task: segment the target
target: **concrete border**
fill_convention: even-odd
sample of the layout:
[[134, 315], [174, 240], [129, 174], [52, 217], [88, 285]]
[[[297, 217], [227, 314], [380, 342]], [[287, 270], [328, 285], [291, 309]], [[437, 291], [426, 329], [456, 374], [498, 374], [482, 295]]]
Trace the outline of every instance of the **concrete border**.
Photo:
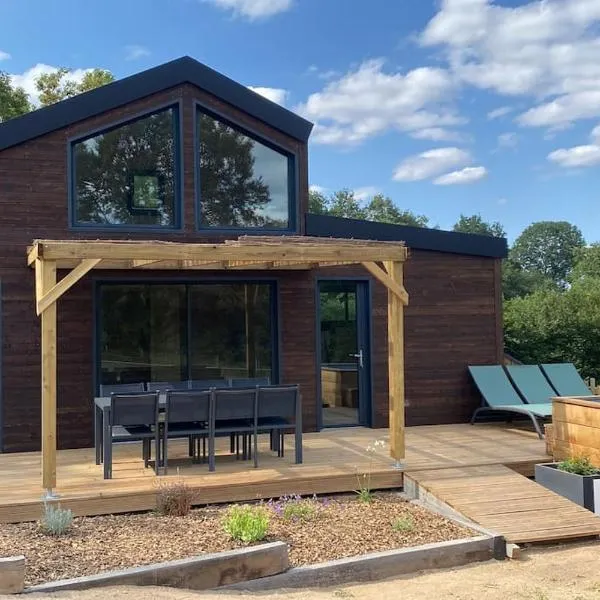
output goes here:
[[286, 571], [289, 567], [288, 547], [284, 542], [275, 542], [236, 550], [203, 555], [186, 559], [153, 564], [119, 571], [113, 571], [101, 574], [51, 582], [25, 588], [24, 593], [43, 592], [47, 593], [65, 590], [80, 590], [105, 586], [126, 585], [139, 585], [165, 586], [198, 590], [205, 590], [278, 574]]
[[234, 590], [258, 592], [283, 589], [324, 587], [377, 580], [408, 574], [424, 570], [456, 567], [471, 563], [492, 560], [495, 555], [495, 538], [487, 536], [479, 536], [474, 538], [463, 539], [364, 555], [295, 568], [281, 574], [266, 578], [227, 586], [227, 589]]

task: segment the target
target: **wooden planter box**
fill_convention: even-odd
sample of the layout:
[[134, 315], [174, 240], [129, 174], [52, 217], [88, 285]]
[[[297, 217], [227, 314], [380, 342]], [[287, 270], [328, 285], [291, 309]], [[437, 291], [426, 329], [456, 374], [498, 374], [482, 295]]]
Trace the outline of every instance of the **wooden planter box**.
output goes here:
[[17, 594], [22, 592], [24, 588], [25, 570], [25, 556], [13, 556], [15, 557], [0, 558], [0, 594]]
[[553, 399], [552, 434], [553, 439], [552, 446], [552, 455], [555, 461], [576, 457], [588, 457], [594, 466], [600, 468], [600, 396], [591, 396], [589, 397], [562, 397]]
[[584, 476], [579, 475], [562, 471], [557, 468], [558, 463], [535, 464], [535, 482], [585, 508], [597, 514], [600, 514], [600, 475]]

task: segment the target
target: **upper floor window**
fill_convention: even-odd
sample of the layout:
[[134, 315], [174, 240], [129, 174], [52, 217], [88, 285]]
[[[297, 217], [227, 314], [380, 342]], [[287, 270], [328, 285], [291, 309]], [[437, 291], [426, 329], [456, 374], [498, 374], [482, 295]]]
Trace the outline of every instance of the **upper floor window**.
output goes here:
[[99, 227], [106, 226], [179, 228], [179, 139], [178, 112], [176, 107], [171, 107], [76, 141], [72, 145], [72, 221], [74, 225]]
[[293, 156], [275, 148], [202, 111], [197, 112], [199, 221], [200, 228], [227, 229], [244, 229], [289, 230], [294, 229], [294, 160]]

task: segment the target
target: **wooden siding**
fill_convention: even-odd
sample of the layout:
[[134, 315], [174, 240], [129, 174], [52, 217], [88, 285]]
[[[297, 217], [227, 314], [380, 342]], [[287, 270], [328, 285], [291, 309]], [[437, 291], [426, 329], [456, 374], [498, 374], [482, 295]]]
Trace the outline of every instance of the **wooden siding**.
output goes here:
[[[299, 223], [301, 230], [308, 203], [307, 147], [192, 86], [184, 85], [6, 150], [0, 153], [0, 278], [2, 282], [3, 332], [1, 343], [3, 416], [2, 449], [8, 451], [39, 449], [40, 434], [40, 327], [34, 308], [34, 274], [25, 264], [25, 250], [34, 238], [77, 239], [143, 239], [151, 235], [153, 239], [181, 241], [219, 240], [218, 236], [197, 233], [193, 162], [194, 158], [194, 99], [255, 131], [260, 132], [299, 156]], [[464, 422], [478, 402], [466, 371], [467, 364], [497, 362], [501, 347], [498, 295], [499, 260], [425, 251], [413, 251], [406, 267], [405, 283], [412, 300], [406, 312], [406, 379], [407, 425]], [[78, 230], [68, 228], [67, 145], [69, 139], [177, 100], [182, 102], [184, 181], [183, 231], [160, 233]], [[58, 311], [58, 433], [60, 448], [90, 446], [92, 439], [94, 277], [149, 277], [147, 273], [104, 272], [87, 276], [60, 300]], [[361, 268], [340, 268], [310, 272], [226, 273], [228, 279], [267, 275], [279, 281], [281, 381], [301, 383], [306, 430], [317, 428], [316, 367], [315, 275], [357, 274], [370, 278]], [[373, 283], [373, 372], [374, 426], [388, 426], [387, 355], [387, 291], [377, 282]], [[223, 276], [223, 272], [206, 272], [188, 275], [195, 278]], [[163, 272], [151, 275], [167, 279], [178, 274]]]

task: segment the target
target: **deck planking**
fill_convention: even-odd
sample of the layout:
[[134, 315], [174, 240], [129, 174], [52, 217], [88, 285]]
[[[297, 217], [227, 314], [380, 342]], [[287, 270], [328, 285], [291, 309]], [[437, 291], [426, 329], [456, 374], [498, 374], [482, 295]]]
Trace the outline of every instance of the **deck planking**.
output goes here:
[[[140, 444], [121, 444], [114, 447], [113, 480], [103, 480], [101, 466], [94, 465], [94, 449], [62, 450], [58, 452], [57, 471], [57, 492], [63, 507], [72, 509], [76, 515], [93, 515], [148, 510], [154, 508], [157, 488], [167, 482], [181, 479], [196, 491], [198, 504], [208, 504], [276, 497], [288, 494], [324, 494], [354, 491], [358, 486], [357, 475], [371, 471], [371, 484], [374, 489], [402, 488], [404, 472], [478, 465], [508, 465], [531, 476], [535, 463], [547, 461], [543, 443], [529, 431], [495, 425], [443, 425], [406, 428], [406, 459], [401, 470], [395, 469], [387, 446], [374, 452], [366, 451], [377, 440], [389, 441], [389, 431], [360, 428], [329, 429], [304, 435], [304, 464], [294, 465], [293, 436], [287, 437], [285, 458], [278, 458], [269, 451], [267, 437], [260, 438], [259, 468], [254, 470], [248, 462], [237, 461], [228, 455], [226, 439], [220, 441], [216, 472], [210, 474], [206, 465], [191, 464], [187, 458], [187, 443], [170, 441], [169, 476], [156, 477], [151, 469], [143, 469]], [[41, 512], [41, 457], [39, 452], [0, 455], [0, 522], [15, 522], [39, 519]]]
[[526, 478], [505, 466], [497, 464], [421, 471], [412, 471], [405, 476], [452, 508], [485, 528], [500, 533], [509, 542], [518, 544], [559, 541], [600, 536], [600, 517]]

